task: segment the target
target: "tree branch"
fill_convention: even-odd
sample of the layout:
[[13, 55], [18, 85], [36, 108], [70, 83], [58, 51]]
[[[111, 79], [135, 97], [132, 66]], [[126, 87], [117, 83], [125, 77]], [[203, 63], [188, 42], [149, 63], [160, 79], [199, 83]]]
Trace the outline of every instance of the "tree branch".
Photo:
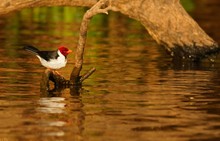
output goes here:
[[86, 73], [83, 75], [82, 76], [79, 81], [81, 83], [91, 75], [97, 70], [94, 68], [93, 68], [91, 69]]
[[75, 65], [71, 74], [70, 79], [74, 84], [81, 83], [80, 76], [80, 72], [82, 68], [83, 60], [83, 55], [86, 42], [88, 27], [90, 21], [92, 17], [96, 15], [96, 14], [103, 13], [108, 14], [108, 10], [112, 9], [111, 8], [111, 0], [101, 0], [98, 2], [92, 7], [84, 14], [80, 28], [80, 31], [79, 38], [76, 50], [75, 61]]
[[[213, 54], [220, 51], [219, 45], [202, 30], [199, 26], [190, 16], [184, 9], [180, 3], [180, 0], [114, 0], [109, 4], [107, 0], [100, 0], [98, 3], [97, 0], [0, 0], [0, 15], [7, 14], [7, 13], [27, 8], [45, 6], [85, 6], [90, 7], [94, 5], [88, 12], [84, 17], [84, 21], [88, 20], [89, 23], [90, 18], [96, 14], [101, 13], [105, 13], [109, 10], [102, 7], [109, 5], [111, 5], [109, 9], [113, 11], [117, 11], [134, 19], [138, 21], [145, 27], [148, 32], [157, 43], [165, 47], [170, 54], [174, 58], [183, 58], [191, 60], [200, 59], [208, 55]], [[81, 70], [80, 65], [75, 65], [77, 66], [74, 70], [71, 76], [72, 80], [76, 81], [80, 71]], [[82, 36], [86, 36], [86, 33], [81, 35]], [[79, 64], [82, 62], [78, 62]], [[91, 15], [89, 14], [94, 13]]]

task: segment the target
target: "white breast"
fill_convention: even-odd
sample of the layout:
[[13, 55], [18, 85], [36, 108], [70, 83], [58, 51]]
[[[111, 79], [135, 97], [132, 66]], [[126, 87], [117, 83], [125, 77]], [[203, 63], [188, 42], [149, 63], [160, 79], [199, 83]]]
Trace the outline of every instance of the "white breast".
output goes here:
[[54, 69], [59, 69], [66, 66], [67, 61], [64, 55], [59, 52], [61, 51], [58, 51], [58, 53], [59, 57], [56, 59], [52, 59], [49, 61], [47, 61], [43, 59], [38, 56], [37, 56], [39, 59], [42, 65], [47, 68]]

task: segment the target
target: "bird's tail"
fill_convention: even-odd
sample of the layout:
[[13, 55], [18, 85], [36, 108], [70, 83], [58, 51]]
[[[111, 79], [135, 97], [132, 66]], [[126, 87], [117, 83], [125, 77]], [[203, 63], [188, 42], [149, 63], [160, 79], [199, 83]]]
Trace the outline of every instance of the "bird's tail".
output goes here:
[[36, 55], [38, 55], [39, 50], [36, 48], [30, 45], [27, 45], [22, 48]]

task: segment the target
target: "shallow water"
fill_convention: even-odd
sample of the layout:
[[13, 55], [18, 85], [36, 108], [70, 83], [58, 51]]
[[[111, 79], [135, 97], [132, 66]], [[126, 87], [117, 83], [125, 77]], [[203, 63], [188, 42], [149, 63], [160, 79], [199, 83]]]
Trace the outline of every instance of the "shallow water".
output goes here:
[[[109, 19], [104, 16], [96, 16], [91, 24], [85, 54], [85, 61], [83, 71], [84, 72], [95, 66], [97, 70], [90, 78], [85, 81], [79, 95], [72, 94], [70, 89], [65, 89], [58, 93], [51, 93], [47, 95], [40, 90], [41, 75], [44, 69], [39, 63], [38, 59], [22, 50], [20, 45], [24, 43], [31, 43], [36, 45], [43, 49], [55, 49], [60, 45], [66, 45], [74, 50], [77, 40], [78, 30], [80, 23], [80, 19], [84, 9], [79, 9], [71, 10], [71, 8], [58, 9], [58, 11], [76, 13], [69, 17], [64, 14], [59, 15], [51, 14], [51, 11], [56, 12], [53, 8], [44, 9], [26, 10], [0, 18], [0, 34], [1, 45], [0, 54], [0, 141], [19, 140], [82, 140], [97, 141], [101, 140], [152, 141], [158, 140], [169, 141], [175, 140], [180, 141], [193, 140], [191, 141], [214, 140], [220, 140], [220, 98], [219, 94], [220, 86], [220, 66], [218, 58], [215, 63], [205, 61], [201, 64], [179, 63], [173, 63], [170, 58], [146, 33], [145, 29], [138, 23], [127, 18], [119, 14], [111, 13]], [[218, 41], [219, 37], [216, 34], [219, 26], [210, 27], [206, 25], [219, 25], [218, 17], [214, 18], [215, 15], [210, 16], [209, 13], [213, 9], [209, 4], [199, 5], [204, 6], [209, 5], [209, 12], [201, 11], [202, 14], [196, 9], [191, 13], [199, 23], [208, 33], [212, 33], [212, 37]], [[71, 72], [74, 61], [74, 55], [69, 55], [69, 61], [67, 67], [58, 71], [67, 78]], [[45, 17], [40, 14], [42, 11], [50, 14], [51, 18]], [[216, 20], [202, 20], [211, 17]]]

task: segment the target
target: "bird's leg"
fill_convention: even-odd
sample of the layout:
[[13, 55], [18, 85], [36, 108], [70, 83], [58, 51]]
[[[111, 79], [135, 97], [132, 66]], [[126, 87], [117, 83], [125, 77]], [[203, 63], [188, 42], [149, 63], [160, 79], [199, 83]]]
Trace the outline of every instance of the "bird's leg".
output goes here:
[[59, 76], [60, 79], [61, 77], [64, 81], [64, 78], [58, 71], [54, 70], [52, 70], [55, 75]]
[[51, 72], [53, 72], [53, 70], [49, 68], [45, 69]]
[[60, 76], [62, 75], [58, 72], [59, 71], [54, 70], [53, 71], [54, 73]]
[[47, 69], [57, 75], [60, 75], [60, 73], [54, 69], [48, 68]]

